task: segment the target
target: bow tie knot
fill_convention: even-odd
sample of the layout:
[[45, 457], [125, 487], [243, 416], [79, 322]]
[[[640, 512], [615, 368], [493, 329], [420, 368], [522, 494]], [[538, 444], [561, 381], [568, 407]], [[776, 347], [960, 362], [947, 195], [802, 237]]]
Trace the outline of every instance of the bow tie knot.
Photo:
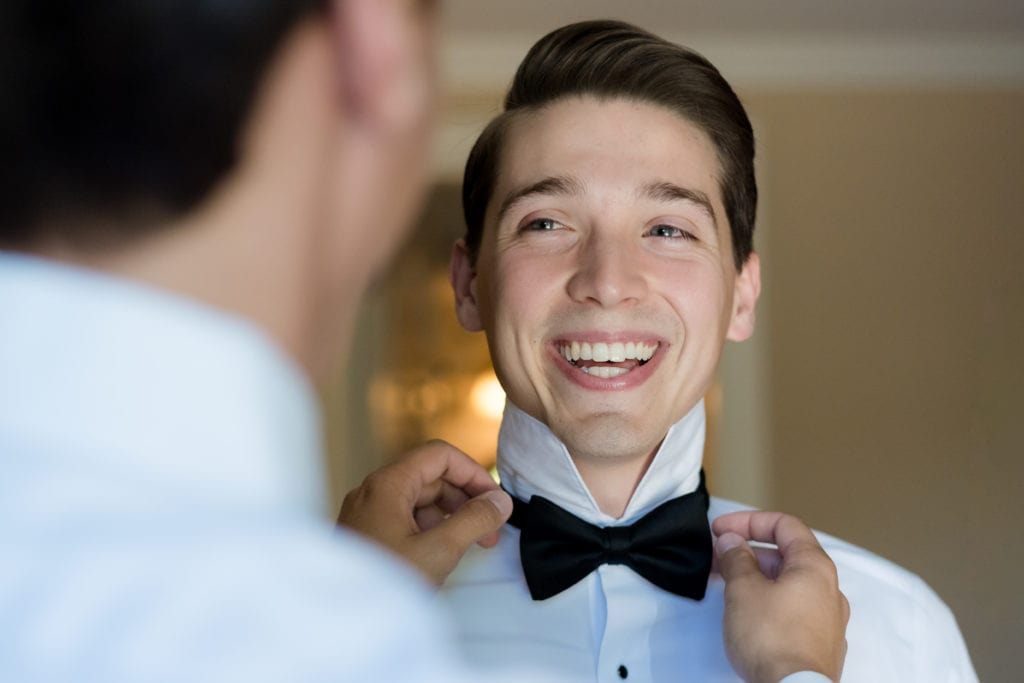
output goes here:
[[601, 529], [602, 543], [604, 551], [602, 558], [604, 564], [627, 564], [629, 560], [629, 551], [633, 540], [630, 526], [610, 526]]
[[699, 487], [692, 493], [667, 501], [629, 525], [598, 527], [582, 520], [543, 497], [534, 495], [528, 503], [513, 497], [514, 511], [509, 523], [520, 529], [520, 554], [526, 581], [534, 600], [546, 599], [572, 586], [602, 564], [626, 565], [655, 585], [681, 596], [699, 600], [704, 597], [711, 564], [711, 533], [707, 518], [709, 500], [702, 471]]

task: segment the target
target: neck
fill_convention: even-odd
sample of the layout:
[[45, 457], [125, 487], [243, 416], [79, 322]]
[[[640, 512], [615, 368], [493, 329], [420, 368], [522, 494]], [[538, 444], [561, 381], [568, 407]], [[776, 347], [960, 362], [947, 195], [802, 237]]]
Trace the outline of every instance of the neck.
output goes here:
[[617, 519], [621, 518], [643, 477], [648, 470], [658, 451], [657, 448], [646, 455], [620, 458], [588, 458], [570, 454], [582, 480], [601, 512]]
[[[214, 202], [201, 208], [185, 220], [164, 226], [152, 226], [151, 235], [117, 247], [93, 250], [72, 248], [62, 244], [45, 244], [36, 250], [39, 255], [94, 269], [171, 292], [249, 319], [267, 332], [306, 369], [310, 370], [309, 354], [303, 343], [307, 302], [302, 301], [304, 286], [299, 251], [290, 251], [274, 234], [288, 221], [255, 211], [250, 215], [243, 215]], [[252, 235], [261, 235], [266, 239], [253, 239]], [[277, 246], [273, 253], [268, 253], [271, 245]]]
[[607, 460], [573, 458], [565, 445], [546, 425], [511, 404], [507, 404], [499, 436], [497, 465], [502, 484], [511, 494], [528, 501], [533, 495], [543, 496], [588, 522], [602, 526], [617, 523], [629, 523], [667, 500], [695, 491], [699, 483], [705, 431], [703, 402], [699, 402], [687, 415], [670, 427], [660, 446], [648, 455], [629, 462], [612, 463]]
[[[40, 244], [33, 250], [36, 254], [85, 266], [168, 290], [248, 319], [275, 340], [313, 379], [329, 379], [346, 347], [352, 319], [365, 284], [358, 255], [351, 258], [347, 269], [335, 245], [349, 236], [350, 215], [332, 213], [338, 185], [332, 169], [342, 161], [355, 166], [362, 160], [351, 158], [349, 142], [355, 137], [338, 105], [336, 63], [338, 56], [327, 21], [311, 18], [286, 40], [268, 71], [238, 140], [239, 160], [199, 206], [163, 226], [153, 226], [152, 236], [112, 248], [86, 250], [65, 244]], [[336, 267], [324, 268], [330, 258], [339, 258]]]

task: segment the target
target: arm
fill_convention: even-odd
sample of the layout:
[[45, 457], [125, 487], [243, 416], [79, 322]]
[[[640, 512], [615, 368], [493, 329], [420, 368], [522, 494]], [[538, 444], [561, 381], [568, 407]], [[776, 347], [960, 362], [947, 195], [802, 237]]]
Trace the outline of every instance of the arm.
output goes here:
[[485, 469], [460, 450], [442, 441], [432, 441], [413, 451], [397, 462], [372, 472], [360, 486], [348, 493], [344, 499], [338, 522], [355, 530], [390, 548], [418, 568], [437, 584], [442, 583], [471, 545], [478, 543], [488, 548], [497, 542], [498, 530], [512, 512], [512, 499], [498, 487]]
[[[808, 527], [795, 517], [775, 512], [739, 512], [718, 517], [711, 526], [718, 537], [715, 548], [719, 570], [726, 582], [725, 595], [724, 635], [727, 653], [734, 668], [749, 683], [769, 683], [806, 681], [839, 680], [846, 652], [845, 630], [849, 617], [849, 605], [839, 589], [835, 566], [822, 549]], [[750, 547], [748, 540], [777, 544], [778, 552]]]

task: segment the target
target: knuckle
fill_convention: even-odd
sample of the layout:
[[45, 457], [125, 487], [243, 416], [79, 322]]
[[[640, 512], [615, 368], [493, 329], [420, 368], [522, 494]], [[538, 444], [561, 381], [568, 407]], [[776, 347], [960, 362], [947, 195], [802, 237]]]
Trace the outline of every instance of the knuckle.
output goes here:
[[828, 582], [830, 586], [838, 587], [839, 579], [837, 567], [830, 557], [822, 551], [817, 564], [818, 571], [823, 580]]
[[443, 439], [435, 438], [430, 438], [424, 443], [423, 447], [426, 449], [433, 449], [442, 448], [448, 444]]
[[376, 470], [367, 475], [364, 479], [360, 488], [367, 490], [371, 490], [378, 486], [382, 476], [381, 470]]
[[833, 564], [830, 559], [825, 568], [826, 576], [830, 584], [834, 586], [838, 587], [839, 580], [838, 571], [834, 563]]
[[430, 438], [421, 448], [422, 452], [435, 454], [442, 453], [456, 453], [459, 451], [448, 442], [442, 439], [436, 438]]
[[359, 509], [365, 504], [365, 492], [363, 488], [359, 487], [348, 492], [344, 497], [342, 501], [340, 512], [343, 516], [352, 514]]
[[364, 480], [360, 488], [364, 497], [374, 497], [390, 488], [390, 470], [387, 468], [383, 468], [370, 473]]

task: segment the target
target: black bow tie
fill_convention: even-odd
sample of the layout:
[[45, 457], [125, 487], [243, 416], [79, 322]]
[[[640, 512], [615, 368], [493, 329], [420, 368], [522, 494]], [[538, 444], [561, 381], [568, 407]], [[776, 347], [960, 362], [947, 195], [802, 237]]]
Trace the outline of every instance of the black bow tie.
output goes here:
[[521, 559], [527, 584], [534, 600], [544, 600], [569, 588], [602, 564], [624, 564], [658, 587], [684, 597], [700, 601], [705, 595], [712, 557], [712, 538], [707, 517], [709, 501], [702, 470], [698, 489], [691, 493], [665, 502], [628, 526], [597, 527], [582, 520], [545, 498], [535, 495], [527, 503], [513, 496], [514, 510], [509, 523], [521, 529], [520, 544]]

